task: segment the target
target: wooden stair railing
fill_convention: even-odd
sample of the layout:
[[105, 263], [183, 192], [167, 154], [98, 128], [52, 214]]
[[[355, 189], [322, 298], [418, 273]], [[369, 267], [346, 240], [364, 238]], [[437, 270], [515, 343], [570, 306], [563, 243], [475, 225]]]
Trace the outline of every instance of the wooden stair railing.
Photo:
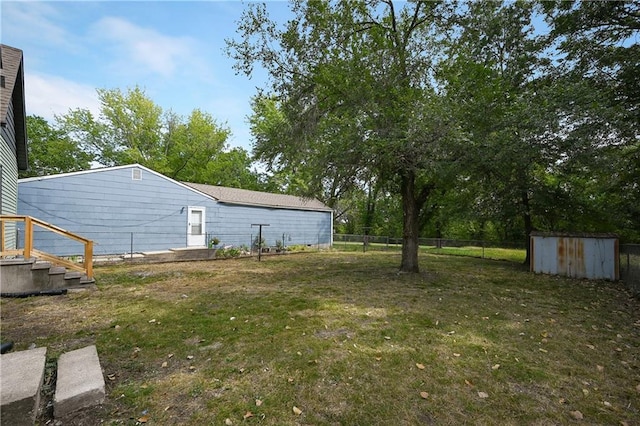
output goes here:
[[[66, 268], [84, 273], [89, 280], [93, 279], [93, 241], [33, 217], [21, 215], [0, 215], [0, 257], [11, 255], [22, 255], [26, 260], [34, 256]], [[77, 263], [39, 250], [34, 247], [33, 238], [35, 225], [81, 243], [84, 245], [84, 255], [82, 263]], [[25, 226], [24, 248], [16, 249], [5, 250], [5, 239], [6, 231], [5, 224], [8, 222], [24, 222]]]

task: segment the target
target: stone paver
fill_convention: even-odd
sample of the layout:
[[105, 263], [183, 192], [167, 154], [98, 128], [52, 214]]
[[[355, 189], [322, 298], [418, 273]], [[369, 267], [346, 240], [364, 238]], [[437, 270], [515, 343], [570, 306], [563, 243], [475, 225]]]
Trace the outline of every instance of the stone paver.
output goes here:
[[58, 361], [57, 380], [54, 401], [54, 415], [57, 419], [78, 410], [103, 403], [105, 398], [105, 384], [95, 345], [62, 354]]
[[5, 425], [33, 425], [37, 416], [40, 399], [40, 393], [43, 381], [47, 349], [43, 347], [30, 350], [9, 353], [0, 355], [0, 424]]

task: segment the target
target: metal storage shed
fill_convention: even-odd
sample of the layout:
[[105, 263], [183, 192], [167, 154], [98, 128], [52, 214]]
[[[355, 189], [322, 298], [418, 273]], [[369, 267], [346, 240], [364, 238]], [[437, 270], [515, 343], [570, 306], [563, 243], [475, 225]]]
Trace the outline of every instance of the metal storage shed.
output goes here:
[[532, 272], [566, 276], [576, 278], [619, 280], [619, 243], [616, 235], [608, 234], [533, 232], [530, 239], [531, 251], [530, 269]]

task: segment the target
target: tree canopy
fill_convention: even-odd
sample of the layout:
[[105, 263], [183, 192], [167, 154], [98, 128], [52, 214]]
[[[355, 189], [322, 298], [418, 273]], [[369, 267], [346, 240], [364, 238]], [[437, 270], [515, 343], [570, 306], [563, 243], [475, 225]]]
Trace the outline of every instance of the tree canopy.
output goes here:
[[[250, 120], [254, 139], [254, 154], [291, 191], [320, 197], [338, 209], [351, 206], [340, 213], [350, 228], [391, 229], [382, 225], [392, 213], [376, 216], [376, 205], [394, 206], [402, 212], [403, 246], [402, 271], [417, 271], [417, 238], [426, 233], [441, 235], [450, 226], [470, 220], [505, 239], [525, 240], [533, 229], [585, 231], [617, 231], [627, 236], [637, 235], [638, 217], [638, 55], [639, 8], [635, 2], [416, 2], [368, 1], [290, 1], [293, 18], [281, 26], [269, 18], [267, 5], [250, 4], [238, 24], [238, 38], [228, 41], [228, 52], [236, 61], [236, 71], [250, 75], [256, 65], [268, 70], [271, 82], [256, 95]], [[614, 180], [605, 178], [612, 167]]]
[[29, 116], [28, 129], [32, 154], [32, 169], [30, 173], [39, 175], [88, 169], [92, 163], [104, 166], [111, 166], [138, 163], [177, 180], [254, 189], [258, 189], [262, 186], [258, 173], [252, 170], [252, 161], [248, 152], [240, 148], [229, 149], [227, 141], [231, 131], [224, 125], [219, 123], [208, 113], [195, 108], [187, 118], [170, 111], [163, 111], [139, 86], [125, 91], [118, 89], [101, 89], [97, 90], [101, 105], [100, 114], [96, 117], [87, 109], [75, 109], [57, 117], [55, 125], [49, 125], [43, 118]]
[[430, 193], [444, 181], [451, 158], [448, 143], [457, 137], [456, 126], [449, 119], [448, 105], [439, 96], [434, 70], [442, 50], [439, 34], [453, 10], [445, 3], [417, 2], [399, 7], [391, 1], [371, 2], [352, 2], [294, 1], [291, 6], [295, 17], [280, 29], [269, 19], [265, 5], [250, 5], [239, 25], [240, 41], [228, 40], [229, 52], [236, 60], [237, 70], [250, 74], [255, 63], [259, 63], [270, 72], [272, 83], [268, 95], [277, 99], [276, 108], [266, 100], [256, 100], [252, 122], [257, 133], [254, 149], [256, 156], [277, 171], [293, 170], [308, 177], [310, 191], [343, 193], [354, 186], [367, 184], [400, 192], [402, 201], [403, 217], [403, 251], [401, 271], [418, 272], [418, 241], [420, 216]]

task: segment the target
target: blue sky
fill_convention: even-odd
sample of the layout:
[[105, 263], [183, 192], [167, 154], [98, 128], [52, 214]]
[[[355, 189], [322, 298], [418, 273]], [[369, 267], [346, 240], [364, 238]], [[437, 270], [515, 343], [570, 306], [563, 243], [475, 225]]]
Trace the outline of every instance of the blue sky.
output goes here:
[[[95, 89], [101, 88], [126, 90], [137, 85], [144, 89], [148, 96], [165, 110], [171, 110], [185, 116], [197, 108], [209, 113], [220, 123], [226, 123], [233, 132], [228, 145], [251, 149], [251, 138], [246, 119], [250, 112], [250, 99], [266, 82], [266, 75], [258, 70], [251, 80], [243, 75], [235, 75], [232, 60], [224, 54], [225, 38], [234, 38], [237, 22], [247, 4], [239, 1], [1, 1], [1, 43], [24, 50], [26, 104], [27, 114], [42, 116], [52, 123], [54, 114], [65, 114], [69, 109], [85, 108], [97, 113], [100, 109]], [[267, 3], [271, 17], [284, 23], [289, 15], [287, 2], [272, 1]]]

